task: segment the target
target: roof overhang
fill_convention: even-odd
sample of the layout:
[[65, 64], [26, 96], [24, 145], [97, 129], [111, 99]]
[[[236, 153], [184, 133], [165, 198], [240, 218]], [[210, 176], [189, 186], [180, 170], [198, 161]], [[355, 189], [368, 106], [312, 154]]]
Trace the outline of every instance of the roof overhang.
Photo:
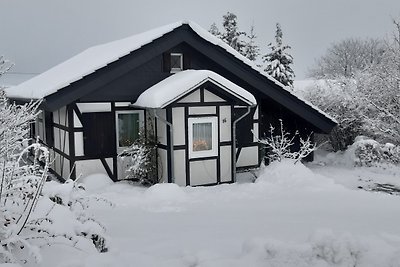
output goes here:
[[149, 88], [141, 94], [133, 105], [134, 106], [146, 108], [164, 108], [196, 89], [206, 82], [211, 82], [230, 95], [246, 104], [246, 105], [253, 106], [257, 104], [255, 97], [249, 92], [218, 74], [208, 70], [186, 70], [172, 75]]

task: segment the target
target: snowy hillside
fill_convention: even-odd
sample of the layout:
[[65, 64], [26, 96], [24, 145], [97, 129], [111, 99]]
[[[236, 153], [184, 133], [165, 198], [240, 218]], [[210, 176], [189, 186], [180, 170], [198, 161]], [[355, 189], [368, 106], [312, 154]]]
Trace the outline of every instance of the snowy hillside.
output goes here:
[[[272, 165], [263, 170], [256, 182], [204, 187], [179, 187], [174, 184], [158, 184], [147, 189], [124, 183], [111, 184], [98, 175], [94, 184], [93, 177], [85, 182], [89, 193], [106, 198], [115, 204], [114, 208], [94, 201], [91, 211], [106, 227], [111, 251], [105, 253], [89, 252], [59, 245], [43, 249], [43, 263], [37, 266], [97, 266], [294, 266], [400, 266], [400, 196], [359, 190], [355, 185], [358, 179], [368, 176], [371, 180], [376, 176], [372, 170], [350, 167], [331, 162], [324, 158], [308, 167], [290, 162]], [[381, 180], [400, 178], [400, 170], [379, 174]], [[343, 175], [347, 175], [352, 182], [345, 184]]]

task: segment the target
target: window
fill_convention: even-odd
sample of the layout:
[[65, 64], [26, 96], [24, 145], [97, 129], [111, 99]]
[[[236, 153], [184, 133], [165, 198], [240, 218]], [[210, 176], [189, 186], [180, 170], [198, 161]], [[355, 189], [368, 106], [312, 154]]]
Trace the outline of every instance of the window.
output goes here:
[[217, 135], [217, 117], [203, 117], [199, 118], [189, 118], [188, 121], [189, 132], [188, 130], [189, 138], [189, 154], [190, 158], [196, 158], [205, 157], [216, 156], [218, 152]]
[[122, 149], [127, 147], [131, 145], [135, 140], [139, 138], [139, 133], [141, 128], [143, 127], [144, 115], [143, 111], [117, 111], [116, 114], [116, 120], [117, 142], [117, 148]]
[[171, 63], [171, 71], [172, 73], [182, 71], [183, 69], [183, 54], [181, 53], [171, 53], [171, 59], [170, 57]]

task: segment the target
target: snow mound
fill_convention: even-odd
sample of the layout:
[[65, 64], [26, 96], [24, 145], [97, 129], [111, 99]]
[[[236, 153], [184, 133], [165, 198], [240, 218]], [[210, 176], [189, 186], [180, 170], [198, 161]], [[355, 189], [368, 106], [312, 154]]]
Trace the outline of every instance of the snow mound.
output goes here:
[[300, 162], [294, 162], [294, 160], [288, 159], [284, 159], [280, 162], [273, 162], [263, 170], [258, 178], [257, 177], [256, 183], [263, 183], [277, 185], [282, 187], [293, 188], [302, 188], [306, 187], [313, 188], [325, 188], [334, 186], [333, 180], [323, 176], [314, 173]]
[[182, 188], [176, 184], [172, 183], [159, 183], [161, 184], [156, 184], [147, 189], [144, 194], [145, 196], [148, 200], [157, 201], [166, 201], [168, 202], [183, 201], [187, 199], [187, 195]]
[[114, 184], [112, 180], [106, 175], [105, 174], [97, 173], [99, 174], [95, 174], [89, 175], [79, 180], [79, 182], [83, 184], [86, 191], [89, 192], [98, 192]]
[[315, 161], [322, 165], [342, 165], [348, 167], [360, 167], [364, 166], [369, 167], [383, 167], [387, 168], [391, 165], [398, 165], [400, 162], [400, 147], [390, 143], [382, 144], [374, 140], [364, 136], [357, 136], [355, 139], [353, 144], [348, 147], [345, 151], [332, 152], [325, 155], [321, 153], [316, 153]]
[[399, 259], [398, 250], [386, 243], [376, 239], [362, 240], [350, 234], [336, 234], [330, 229], [319, 230], [310, 236], [309, 240], [303, 243], [291, 243], [274, 240], [266, 240], [256, 239], [245, 242], [242, 247], [243, 256], [248, 256], [257, 258], [268, 266], [286, 267], [295, 266], [339, 266], [343, 267], [352, 266], [398, 266]]

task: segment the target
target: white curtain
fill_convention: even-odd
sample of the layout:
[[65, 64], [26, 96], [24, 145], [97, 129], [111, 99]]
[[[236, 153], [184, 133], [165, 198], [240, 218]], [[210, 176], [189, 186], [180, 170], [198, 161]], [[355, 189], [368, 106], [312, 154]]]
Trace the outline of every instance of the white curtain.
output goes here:
[[212, 150], [212, 125], [211, 121], [206, 123], [193, 123], [193, 151], [197, 151]]

